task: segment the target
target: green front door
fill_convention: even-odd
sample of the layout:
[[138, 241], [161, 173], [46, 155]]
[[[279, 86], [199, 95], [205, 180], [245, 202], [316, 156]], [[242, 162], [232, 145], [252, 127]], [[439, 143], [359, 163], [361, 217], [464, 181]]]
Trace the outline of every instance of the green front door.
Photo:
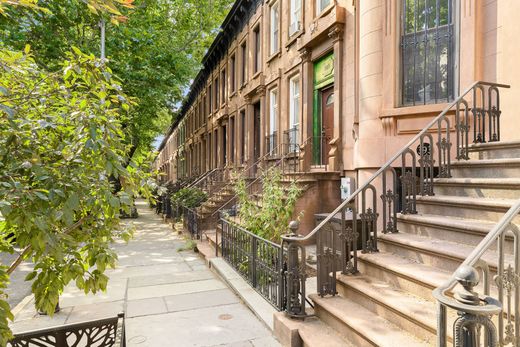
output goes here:
[[[328, 152], [326, 148], [328, 142], [327, 137], [327, 130], [330, 126], [330, 119], [324, 120], [324, 110], [322, 97], [324, 91], [329, 90], [334, 84], [334, 56], [332, 52], [316, 62], [314, 65], [314, 73], [313, 112], [313, 165], [324, 165], [327, 159], [323, 155]], [[325, 115], [326, 117], [330, 117], [330, 115]], [[328, 122], [329, 124], [323, 124]]]

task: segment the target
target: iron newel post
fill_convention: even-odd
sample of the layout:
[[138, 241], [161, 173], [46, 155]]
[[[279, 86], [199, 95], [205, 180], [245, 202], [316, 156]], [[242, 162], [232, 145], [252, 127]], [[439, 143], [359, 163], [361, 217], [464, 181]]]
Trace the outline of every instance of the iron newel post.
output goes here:
[[306, 271], [306, 254], [304, 245], [301, 244], [299, 240], [303, 236], [296, 234], [299, 227], [299, 222], [295, 221], [291, 221], [289, 224], [290, 233], [282, 236], [283, 244], [286, 244], [287, 258], [287, 267], [285, 275], [286, 299], [286, 314], [291, 317], [296, 318], [305, 318], [307, 315], [305, 305], [306, 298], [305, 293]]
[[[480, 280], [479, 274], [476, 269], [471, 266], [466, 265], [459, 267], [455, 274], [455, 278], [462, 288], [455, 292], [454, 297], [457, 303], [453, 306], [458, 312], [459, 316], [455, 322], [454, 327], [454, 347], [475, 347], [479, 346], [481, 327], [484, 331], [485, 341], [484, 346], [493, 347], [498, 345], [496, 328], [491, 319], [489, 309], [497, 308], [494, 313], [499, 313], [501, 310], [500, 304], [494, 300], [488, 297], [484, 298], [480, 297], [478, 293], [474, 291]], [[481, 304], [487, 307], [488, 310], [483, 310]]]

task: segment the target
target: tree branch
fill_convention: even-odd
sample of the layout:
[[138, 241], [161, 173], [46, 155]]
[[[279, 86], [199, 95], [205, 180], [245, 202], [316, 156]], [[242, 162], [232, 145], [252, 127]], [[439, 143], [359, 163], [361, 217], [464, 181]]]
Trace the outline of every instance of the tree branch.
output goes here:
[[[11, 275], [14, 271], [21, 263], [31, 252], [33, 248], [29, 245], [22, 251], [16, 259], [12, 262], [7, 271], [7, 275]], [[80, 219], [75, 223], [66, 229], [65, 228], [64, 234], [68, 234], [80, 226], [84, 223], [88, 216], [85, 216]]]

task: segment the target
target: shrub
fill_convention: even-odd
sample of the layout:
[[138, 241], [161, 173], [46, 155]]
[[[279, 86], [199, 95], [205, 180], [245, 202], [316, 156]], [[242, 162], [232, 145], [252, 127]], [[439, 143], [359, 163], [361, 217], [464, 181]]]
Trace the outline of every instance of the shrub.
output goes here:
[[241, 226], [259, 236], [274, 242], [280, 242], [281, 236], [287, 232], [288, 225], [294, 212], [296, 202], [301, 192], [301, 190], [293, 179], [288, 186], [283, 186], [281, 170], [275, 169], [269, 169], [264, 172], [261, 177], [262, 185], [262, 191], [261, 204], [259, 205], [252, 200], [247, 191], [247, 184], [244, 178], [239, 178], [234, 188], [237, 195], [237, 199], [240, 207], [238, 213]]
[[207, 194], [200, 189], [196, 188], [183, 188], [178, 191], [171, 196], [171, 203], [173, 207], [178, 207], [195, 208], [201, 205], [205, 201], [207, 200]]

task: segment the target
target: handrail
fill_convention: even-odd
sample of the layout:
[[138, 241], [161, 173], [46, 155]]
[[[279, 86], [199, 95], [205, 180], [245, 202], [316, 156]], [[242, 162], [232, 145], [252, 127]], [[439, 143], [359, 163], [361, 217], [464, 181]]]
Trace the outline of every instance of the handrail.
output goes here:
[[[281, 162], [282, 163], [291, 156], [295, 156], [295, 152], [287, 152], [280, 157], [273, 166], [268, 168], [268, 170], [278, 166]], [[229, 200], [211, 215], [213, 216], [222, 211], [224, 208], [226, 206], [232, 201], [238, 197], [238, 194], [235, 194], [232, 198], [228, 199]], [[246, 191], [248, 189], [260, 180], [263, 178], [260, 176], [258, 177], [257, 177], [245, 187]], [[300, 151], [308, 142], [314, 138], [313, 136], [309, 137], [304, 141], [300, 144], [297, 145]], [[281, 144], [276, 147], [278, 147], [283, 146], [288, 144], [285, 143], [281, 143]], [[302, 172], [300, 174], [299, 178], [301, 176]], [[299, 160], [299, 157], [296, 158]]]
[[[439, 302], [438, 325], [438, 346], [446, 346], [446, 316], [445, 307], [450, 307], [469, 314], [488, 316], [493, 314], [497, 314], [502, 311], [501, 296], [504, 294], [499, 294], [499, 300], [488, 297], [489, 293], [489, 271], [486, 264], [482, 265], [481, 257], [488, 251], [494, 242], [501, 241], [506, 233], [509, 229], [514, 218], [520, 214], [520, 200], [519, 198], [487, 234], [445, 283], [434, 289], [433, 294], [434, 298]], [[459, 283], [466, 279], [458, 277], [463, 273], [468, 274], [468, 269], [472, 269], [475, 267], [483, 267], [485, 274], [484, 293], [485, 296], [479, 299], [485, 301], [487, 305], [473, 305], [447, 296], [446, 292], [453, 289]], [[500, 254], [498, 268], [498, 277], [502, 276], [503, 266], [500, 262], [504, 258]], [[515, 267], [518, 272], [518, 265], [520, 255], [517, 249], [515, 251]], [[517, 239], [520, 235], [517, 231], [514, 235]], [[518, 249], [519, 240], [514, 240]], [[499, 254], [504, 251], [499, 247]], [[514, 317], [518, 320], [518, 315]], [[517, 307], [520, 304], [516, 302]], [[511, 311], [506, 313], [510, 315]], [[477, 285], [476, 281], [473, 285]], [[520, 333], [516, 330], [516, 334]], [[516, 339], [520, 338], [516, 335]]]
[[503, 88], [510, 88], [509, 85], [485, 82], [481, 81], [476, 81], [469, 87], [457, 98], [448, 105], [445, 109], [417, 134], [399, 151], [389, 160], [361, 186], [359, 187], [331, 213], [316, 226], [309, 234], [304, 237], [300, 237], [293, 235], [289, 235], [283, 236], [283, 239], [287, 241], [305, 241], [314, 237], [316, 233], [328, 223], [329, 223], [331, 219], [349, 204], [360, 193], [365, 189], [378, 177], [385, 171], [401, 156], [418, 140], [435, 124], [437, 123], [472, 90], [478, 85], [491, 86]]
[[200, 178], [189, 184], [186, 188], [190, 188], [196, 186], [205, 179], [212, 174], [218, 170], [218, 168], [211, 169], [213, 170], [208, 171], [204, 174]]
[[[278, 151], [281, 147], [282, 149], [283, 144], [279, 144], [274, 148], [270, 151], [266, 153], [262, 156], [256, 161], [252, 164], [241, 170], [237, 177], [242, 177], [245, 173], [250, 171], [251, 169], [255, 167], [267, 158], [269, 158], [273, 153], [277, 153], [277, 149]], [[213, 216], [222, 210], [223, 207], [225, 206], [237, 196], [235, 195], [234, 197], [229, 200], [222, 206], [210, 215]], [[228, 188], [234, 184], [234, 182], [230, 181], [223, 187], [218, 191], [221, 191], [225, 189]]]

